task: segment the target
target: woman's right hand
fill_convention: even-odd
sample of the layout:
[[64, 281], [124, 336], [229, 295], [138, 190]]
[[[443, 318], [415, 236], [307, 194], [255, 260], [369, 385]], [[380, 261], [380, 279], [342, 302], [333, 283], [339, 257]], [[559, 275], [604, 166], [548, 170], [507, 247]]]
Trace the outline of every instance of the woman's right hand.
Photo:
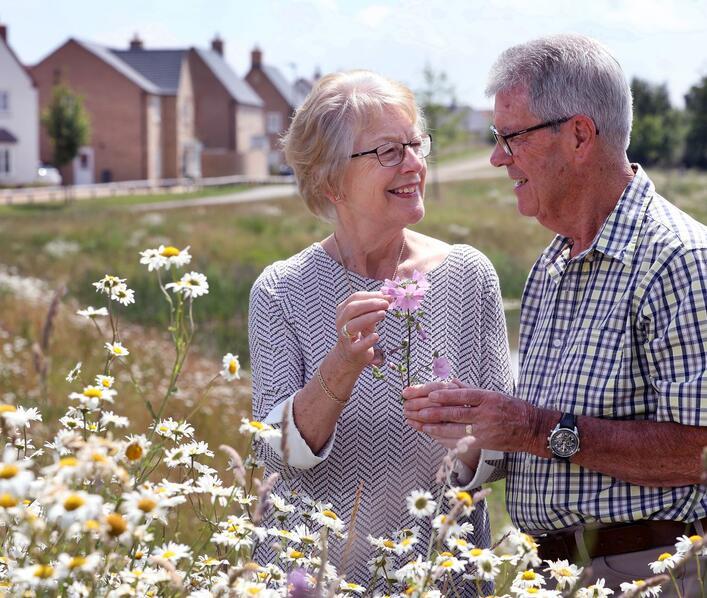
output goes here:
[[354, 293], [337, 306], [336, 317], [336, 323], [338, 334], [338, 341], [336, 347], [337, 354], [342, 361], [354, 368], [361, 370], [372, 362], [374, 355], [373, 345], [381, 338], [376, 331], [376, 325], [384, 319], [390, 300], [380, 292], [359, 291]]

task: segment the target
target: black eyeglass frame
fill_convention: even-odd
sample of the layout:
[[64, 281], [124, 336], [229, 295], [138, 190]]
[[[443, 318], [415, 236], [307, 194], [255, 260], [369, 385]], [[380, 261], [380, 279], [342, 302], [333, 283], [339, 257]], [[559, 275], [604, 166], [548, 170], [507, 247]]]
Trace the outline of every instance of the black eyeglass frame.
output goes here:
[[508, 156], [513, 156], [512, 149], [508, 141], [513, 138], [533, 131], [548, 127], [560, 125], [570, 120], [574, 115], [543, 123], [504, 135], [504, 134], [499, 133], [495, 126], [491, 124], [490, 129], [496, 141]]
[[[428, 132], [409, 142], [386, 142], [371, 150], [355, 153], [350, 156], [351, 159], [371, 154], [375, 154], [380, 165], [384, 167], [395, 167], [400, 165], [405, 159], [405, 151], [406, 147], [411, 147], [417, 143], [420, 143], [420, 153], [415, 152], [416, 155], [421, 158], [425, 158], [430, 155], [432, 146], [432, 137]], [[391, 145], [397, 145], [402, 146], [401, 156], [400, 161], [395, 164], [383, 164], [378, 151], [383, 147], [389, 146]], [[427, 153], [422, 152], [425, 139], [428, 140], [428, 148]]]

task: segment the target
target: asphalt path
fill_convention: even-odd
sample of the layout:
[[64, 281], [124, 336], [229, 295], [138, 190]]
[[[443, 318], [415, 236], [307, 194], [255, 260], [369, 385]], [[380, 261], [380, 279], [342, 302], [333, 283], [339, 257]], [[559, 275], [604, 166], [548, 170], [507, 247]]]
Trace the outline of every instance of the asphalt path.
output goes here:
[[[297, 190], [295, 184], [274, 184], [262, 186], [252, 189], [225, 195], [147, 203], [132, 206], [128, 209], [133, 212], [139, 212], [162, 211], [183, 208], [204, 207], [253, 202], [297, 196]], [[492, 178], [505, 175], [505, 173], [491, 166], [488, 160], [488, 156], [484, 155], [430, 166], [428, 170], [428, 186], [434, 177], [438, 182], [447, 182], [488, 178]]]

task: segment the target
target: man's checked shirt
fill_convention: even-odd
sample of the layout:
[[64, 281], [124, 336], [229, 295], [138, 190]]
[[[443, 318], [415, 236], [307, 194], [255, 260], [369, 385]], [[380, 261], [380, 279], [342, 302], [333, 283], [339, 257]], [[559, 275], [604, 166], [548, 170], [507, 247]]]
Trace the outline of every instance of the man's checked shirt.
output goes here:
[[[568, 239], [557, 236], [535, 264], [529, 276], [522, 301], [520, 340], [520, 374], [516, 395], [535, 405], [588, 416], [624, 420], [647, 420], [707, 426], [707, 229], [656, 194], [653, 184], [639, 166], [634, 166], [636, 174], [589, 248], [570, 260]], [[696, 486], [665, 488], [640, 487], [569, 463], [522, 453], [506, 454], [508, 508], [514, 523], [526, 531], [539, 532], [595, 521], [622, 522], [645, 518], [689, 521], [707, 515], [707, 495]]]

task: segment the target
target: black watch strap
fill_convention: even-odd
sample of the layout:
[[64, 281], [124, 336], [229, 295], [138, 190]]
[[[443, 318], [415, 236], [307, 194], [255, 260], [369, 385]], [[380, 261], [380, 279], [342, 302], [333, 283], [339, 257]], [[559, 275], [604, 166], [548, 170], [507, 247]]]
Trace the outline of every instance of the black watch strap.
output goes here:
[[572, 429], [572, 430], [576, 428], [576, 418], [575, 414], [571, 413], [564, 413], [561, 418], [559, 422], [559, 427], [562, 428]]

